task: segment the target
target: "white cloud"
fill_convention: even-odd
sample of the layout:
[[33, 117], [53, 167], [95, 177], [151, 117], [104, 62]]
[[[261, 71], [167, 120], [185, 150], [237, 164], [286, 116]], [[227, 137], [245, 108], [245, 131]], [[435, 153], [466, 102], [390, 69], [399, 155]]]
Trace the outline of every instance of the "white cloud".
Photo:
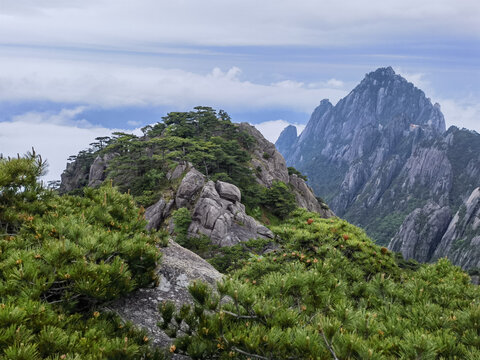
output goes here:
[[128, 122], [127, 120], [127, 125], [135, 127], [137, 127], [142, 124], [141, 123], [140, 121], [130, 120]]
[[344, 82], [336, 79], [334, 77], [326, 82], [326, 85], [329, 86], [336, 88], [340, 88], [344, 86]]
[[290, 45], [357, 44], [378, 39], [391, 39], [396, 35], [403, 34], [418, 37], [422, 34], [435, 34], [439, 37], [465, 35], [478, 38], [480, 34], [479, 22], [480, 4], [474, 0], [425, 0], [420, 2], [416, 0], [365, 0], [347, 1], [325, 0], [321, 2], [314, 0], [267, 0], [259, 2], [254, 0], [213, 0], [199, 1], [195, 0], [175, 1], [139, 0], [134, 2], [126, 0], [87, 0], [81, 1], [39, 0], [15, 1], [2, 1], [2, 12], [0, 16], [0, 43], [6, 43], [79, 46], [106, 46], [110, 48], [151, 49], [161, 44], [230, 45]]
[[266, 139], [273, 143], [276, 142], [281, 132], [289, 125], [294, 125], [297, 129], [297, 133], [300, 134], [306, 126], [304, 124], [290, 123], [284, 120], [278, 119], [280, 120], [275, 120], [259, 123], [254, 125], [263, 135]]
[[452, 125], [462, 128], [464, 127], [471, 130], [474, 130], [480, 133], [480, 103], [470, 98], [462, 101], [447, 99], [438, 100], [441, 105], [441, 110], [445, 117], [447, 128]]
[[202, 104], [233, 110], [248, 107], [254, 109], [273, 107], [301, 111], [308, 113], [313, 109], [320, 99], [329, 98], [334, 102], [347, 93], [343, 90], [329, 86], [311, 88], [301, 83], [289, 80], [273, 84], [262, 84], [240, 79], [241, 70], [236, 66], [224, 71], [216, 67], [209, 73], [203, 74], [177, 69], [114, 64], [101, 62], [70, 60], [0, 56], [0, 99], [4, 101], [16, 101], [33, 100], [93, 105], [105, 107], [130, 106], [149, 106], [174, 105], [178, 110], [187, 109]]
[[417, 88], [421, 89], [427, 94], [429, 94], [433, 92], [433, 90], [429, 81], [427, 78], [427, 74], [423, 73], [420, 72], [416, 73], [409, 72], [399, 67], [396, 67], [395, 72], [403, 77], [408, 81], [414, 84]]
[[461, 99], [455, 99], [442, 97], [431, 84], [428, 74], [424, 73], [412, 73], [405, 71], [397, 67], [396, 72], [425, 92], [426, 96], [431, 98], [433, 103], [438, 102], [441, 106], [441, 110], [444, 115], [447, 128], [452, 125], [454, 125], [460, 128], [466, 128], [480, 132], [480, 101], [475, 96], [471, 95]]
[[7, 122], [0, 122], [0, 152], [5, 156], [13, 156], [22, 155], [34, 147], [35, 151], [48, 161], [49, 165], [48, 172], [44, 179], [45, 181], [60, 180], [60, 175], [66, 166], [67, 158], [71, 155], [76, 155], [79, 151], [87, 148], [89, 144], [93, 142], [96, 137], [109, 135], [115, 131], [133, 132], [127, 130], [92, 127], [84, 120], [79, 122], [74, 118], [81, 113], [81, 107], [71, 109], [63, 109], [57, 113], [45, 112], [30, 112], [15, 117], [13, 121]]

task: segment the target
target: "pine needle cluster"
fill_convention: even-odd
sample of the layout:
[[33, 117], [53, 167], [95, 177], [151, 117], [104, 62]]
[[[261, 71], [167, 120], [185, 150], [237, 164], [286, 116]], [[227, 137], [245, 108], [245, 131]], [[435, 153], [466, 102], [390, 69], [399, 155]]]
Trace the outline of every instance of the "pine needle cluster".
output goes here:
[[155, 282], [155, 266], [161, 255], [155, 245], [162, 240], [158, 234], [146, 232], [143, 211], [136, 207], [131, 196], [120, 193], [108, 185], [95, 190], [86, 188], [83, 197], [73, 196], [60, 197], [42, 187], [38, 180], [43, 162], [34, 153], [17, 159], [0, 159], [0, 358], [11, 359], [135, 359], [160, 358], [160, 354], [155, 354], [150, 348], [146, 334], [121, 321], [116, 315], [105, 313], [102, 309], [102, 305], [130, 292], [135, 289]]
[[387, 249], [374, 244], [362, 230], [340, 219], [323, 219], [304, 210], [296, 210], [289, 221], [273, 229], [283, 245], [277, 252], [251, 258], [219, 285], [217, 294], [203, 284], [191, 284], [190, 291], [195, 300], [195, 305], [177, 312], [167, 303], [159, 308], [164, 320], [161, 326], [177, 336], [173, 351], [189, 355], [194, 359], [407, 359], [474, 359], [480, 357], [480, 289], [471, 284], [468, 275], [444, 258], [434, 264], [421, 265], [416, 271], [399, 267], [395, 256]]

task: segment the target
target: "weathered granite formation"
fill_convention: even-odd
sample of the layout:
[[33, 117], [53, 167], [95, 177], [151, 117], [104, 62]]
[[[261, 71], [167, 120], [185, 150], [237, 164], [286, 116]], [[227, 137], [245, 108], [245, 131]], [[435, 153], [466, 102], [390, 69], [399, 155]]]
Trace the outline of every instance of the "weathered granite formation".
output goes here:
[[240, 203], [240, 190], [235, 186], [231, 184], [219, 181], [214, 184], [212, 181], [208, 181], [202, 191], [193, 211], [192, 222], [189, 228], [189, 232], [190, 236], [206, 235], [210, 238], [213, 244], [221, 246], [231, 246], [241, 242], [247, 241], [253, 238], [273, 238], [273, 233], [267, 228], [259, 223], [253, 218], [246, 214], [244, 205]]
[[168, 246], [161, 249], [163, 254], [160, 265], [157, 270], [157, 274], [160, 280], [159, 285], [153, 288], [140, 289], [129, 296], [120, 299], [109, 306], [108, 309], [113, 311], [120, 315], [123, 319], [131, 321], [136, 325], [148, 331], [152, 340], [154, 345], [164, 347], [169, 345], [172, 341], [157, 325], [157, 322], [161, 320], [158, 309], [158, 305], [165, 301], [173, 301], [176, 305], [180, 306], [185, 303], [194, 303], [187, 289], [190, 283], [197, 280], [203, 281], [215, 288], [216, 282], [221, 280], [222, 275], [203, 259], [194, 253], [180, 246], [171, 240]]
[[172, 211], [181, 207], [185, 207], [192, 211], [192, 222], [189, 228], [189, 236], [207, 235], [213, 243], [220, 246], [229, 246], [255, 238], [274, 238], [271, 231], [246, 214], [244, 206], [241, 202], [241, 192], [235, 185], [220, 181], [206, 181], [206, 177], [194, 168], [186, 168], [187, 172], [177, 190], [173, 200], [167, 201], [162, 198], [155, 204], [146, 209], [145, 216], [148, 222], [147, 229], [159, 228], [164, 221], [171, 215]]
[[289, 182], [288, 170], [283, 156], [276, 150], [275, 145], [265, 139], [261, 133], [253, 126], [247, 123], [241, 123], [239, 126], [241, 130], [245, 131], [255, 139], [256, 143], [252, 151], [253, 154], [252, 163], [254, 169], [259, 169], [257, 177], [257, 181], [261, 184], [267, 187], [271, 186], [274, 181], [281, 181], [285, 183]]
[[109, 162], [117, 155], [115, 154], [109, 153], [102, 156], [97, 156], [94, 161], [90, 168], [89, 173], [89, 178], [88, 187], [96, 187], [100, 186], [105, 179], [105, 171], [107, 167]]
[[175, 197], [175, 203], [177, 208], [185, 207], [193, 202], [195, 196], [203, 187], [205, 183], [205, 176], [193, 168], [189, 171], [188, 171], [177, 190]]
[[471, 194], [454, 216], [433, 255], [433, 260], [446, 256], [456, 264], [466, 268], [480, 268], [480, 187], [477, 187]]
[[402, 253], [405, 259], [414, 259], [418, 261], [425, 262], [429, 261], [433, 254], [450, 222], [452, 216], [448, 207], [441, 207], [437, 204], [429, 202], [422, 208], [416, 209], [407, 216], [399, 230], [388, 246], [391, 250]]
[[66, 168], [61, 175], [61, 183], [59, 189], [60, 193], [66, 193], [71, 191], [88, 185], [89, 179], [89, 175], [90, 163], [85, 163], [78, 161], [67, 163]]

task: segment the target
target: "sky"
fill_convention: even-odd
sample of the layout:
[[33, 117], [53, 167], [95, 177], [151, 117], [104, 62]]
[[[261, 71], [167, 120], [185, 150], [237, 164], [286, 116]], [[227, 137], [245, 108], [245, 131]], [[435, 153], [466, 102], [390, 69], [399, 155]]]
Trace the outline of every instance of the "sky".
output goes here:
[[200, 104], [227, 111], [235, 122], [247, 121], [256, 125], [269, 140], [274, 142], [284, 127], [291, 124], [303, 129], [315, 107], [325, 98], [335, 103], [350, 92], [367, 73], [379, 67], [389, 66], [420, 88], [435, 102], [439, 102], [448, 124], [480, 131], [480, 2], [467, 0], [335, 0], [241, 0], [179, 0], [173, 1], [143, 0], [0, 0], [0, 152], [7, 156], [22, 154], [34, 147], [51, 165], [45, 180], [59, 179], [68, 157], [87, 147], [96, 137], [108, 135], [113, 131], [139, 132], [139, 128], [157, 122], [170, 111], [187, 111]]

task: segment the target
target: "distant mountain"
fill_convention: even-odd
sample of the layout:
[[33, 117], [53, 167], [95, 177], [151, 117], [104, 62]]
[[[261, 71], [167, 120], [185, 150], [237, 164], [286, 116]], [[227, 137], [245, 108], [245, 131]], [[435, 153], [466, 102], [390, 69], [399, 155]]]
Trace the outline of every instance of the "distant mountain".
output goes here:
[[334, 106], [327, 100], [323, 100], [313, 113], [304, 131], [292, 141], [293, 130], [286, 128], [277, 141], [278, 150], [285, 156], [288, 166], [293, 166], [305, 174], [316, 194], [326, 200], [336, 214], [364, 228], [380, 244], [388, 244], [391, 249], [402, 252], [405, 257], [427, 262], [447, 255], [454, 263], [467, 268], [480, 267], [480, 201], [479, 196], [480, 176], [480, 135], [472, 131], [452, 127], [446, 131], [444, 118], [439, 104], [432, 104], [422, 91], [387, 67], [367, 74], [360, 84]]

